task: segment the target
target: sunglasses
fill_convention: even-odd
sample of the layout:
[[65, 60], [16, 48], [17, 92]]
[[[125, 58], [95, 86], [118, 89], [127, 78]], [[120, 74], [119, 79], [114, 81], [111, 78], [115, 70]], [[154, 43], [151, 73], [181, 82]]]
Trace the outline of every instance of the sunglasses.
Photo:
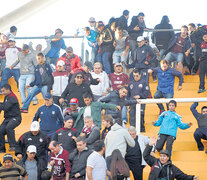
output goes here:
[[76, 76], [77, 79], [82, 79], [84, 77], [80, 76]]

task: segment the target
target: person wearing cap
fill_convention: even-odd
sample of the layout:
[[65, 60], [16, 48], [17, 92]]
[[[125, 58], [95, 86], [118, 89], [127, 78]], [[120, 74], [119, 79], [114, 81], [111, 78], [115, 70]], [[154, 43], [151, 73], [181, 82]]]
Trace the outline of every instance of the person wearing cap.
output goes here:
[[97, 33], [98, 30], [96, 28], [96, 21], [94, 17], [90, 17], [88, 21], [89, 23], [90, 29], [96, 31]]
[[36, 146], [32, 145], [29, 145], [27, 148], [26, 155], [22, 159], [17, 162], [17, 164], [24, 168], [27, 171], [28, 175], [28, 179], [35, 180], [39, 180], [43, 171], [46, 169], [44, 164], [45, 163], [38, 159], [39, 158], [35, 155], [37, 154], [37, 150]]
[[97, 58], [97, 62], [98, 62], [102, 63], [104, 71], [106, 71], [107, 74], [110, 74], [111, 72], [111, 57], [114, 50], [113, 44], [114, 40], [114, 36], [112, 30], [111, 31], [110, 27], [104, 25], [103, 22], [99, 21], [98, 26], [98, 31], [99, 31], [97, 39], [98, 44], [99, 48]]
[[64, 50], [66, 51], [58, 60], [56, 64], [56, 69], [57, 67], [57, 63], [60, 61], [64, 61], [65, 65], [65, 70], [69, 73], [74, 74], [74, 73], [77, 69], [81, 67], [81, 63], [80, 59], [78, 55], [74, 54], [73, 49], [71, 46], [68, 47]]
[[63, 148], [66, 150], [70, 153], [76, 148], [76, 145], [75, 140], [78, 136], [79, 134], [75, 128], [73, 128], [74, 121], [72, 117], [68, 115], [64, 117], [64, 126], [56, 131], [55, 136], [54, 134], [53, 140], [61, 143]]
[[63, 111], [63, 115], [66, 116], [70, 114], [71, 113], [78, 113], [80, 109], [79, 105], [78, 100], [77, 98], [73, 98], [71, 99], [70, 99], [69, 103], [69, 107], [66, 107]]
[[[168, 150], [164, 150], [160, 151], [160, 153], [159, 158], [156, 158], [150, 154], [154, 145], [156, 144], [156, 139], [154, 136], [150, 138], [150, 142], [149, 143], [146, 147], [143, 154], [144, 158], [144, 159], [151, 168], [151, 169], [148, 180], [163, 179], [173, 179], [192, 180], [199, 180], [198, 176], [192, 175], [188, 175], [182, 172], [179, 168], [172, 164], [172, 162], [170, 158], [170, 154]], [[171, 173], [168, 173], [169, 172]]]
[[[18, 88], [20, 93], [22, 105], [24, 103], [26, 99], [26, 95], [25, 90], [27, 90], [28, 95], [31, 90], [31, 88], [24, 88], [33, 81], [35, 77], [35, 67], [38, 63], [36, 57], [36, 52], [30, 50], [28, 45], [27, 44], [23, 44], [22, 50], [18, 55], [18, 59], [10, 66], [10, 70], [11, 69], [15, 68], [19, 63], [20, 65], [20, 73], [19, 84], [19, 88]], [[33, 104], [35, 105], [38, 103], [36, 98], [37, 97], [33, 98]]]
[[61, 96], [61, 99], [59, 101], [61, 105], [65, 100], [70, 101], [70, 99], [75, 98], [77, 98], [79, 102], [79, 107], [84, 107], [85, 105], [83, 98], [83, 94], [87, 92], [88, 93], [92, 96], [92, 100], [93, 99], [93, 95], [89, 85], [88, 84], [84, 82], [84, 77], [83, 73], [79, 72], [74, 75], [74, 82], [69, 83], [64, 91]]
[[4, 101], [0, 103], [0, 112], [3, 111], [4, 111], [4, 119], [0, 126], [0, 153], [5, 153], [5, 135], [7, 135], [8, 140], [10, 148], [9, 147], [9, 151], [14, 151], [16, 146], [15, 133], [14, 129], [18, 126], [20, 125], [22, 119], [20, 110], [19, 105], [18, 99], [14, 93], [12, 92], [11, 87], [9, 84], [4, 84], [1, 88], [2, 93], [5, 97], [4, 96]]
[[34, 97], [41, 92], [43, 97], [44, 97], [47, 92], [50, 92], [50, 89], [51, 91], [54, 80], [52, 74], [52, 70], [50, 65], [45, 61], [45, 57], [43, 53], [38, 53], [36, 57], [38, 62], [38, 64], [35, 68], [35, 80], [28, 85], [26, 85], [26, 89], [27, 88], [33, 87], [32, 88], [27, 97], [22, 107], [21, 108], [21, 112], [24, 113], [28, 113], [28, 109], [31, 102], [33, 98]]
[[63, 116], [61, 108], [57, 105], [53, 103], [53, 98], [51, 94], [50, 93], [46, 93], [44, 97], [45, 105], [39, 107], [33, 119], [33, 121], [38, 121], [40, 118], [40, 130], [46, 134], [52, 139], [55, 133], [58, 129], [62, 127], [63, 123]]
[[15, 37], [17, 33], [17, 27], [15, 26], [11, 26], [10, 29], [11, 30], [7, 33], [6, 34], [7, 40], [9, 40], [9, 38], [15, 38]]
[[14, 162], [13, 158], [11, 154], [5, 154], [3, 157], [3, 165], [4, 166], [0, 167], [0, 178], [6, 180], [13, 180], [20, 179], [22, 177], [25, 179], [23, 180], [28, 180], [28, 174], [26, 170], [22, 167], [14, 163]]
[[55, 104], [60, 105], [59, 102], [60, 97], [61, 99], [61, 95], [67, 86], [68, 85], [68, 81], [69, 71], [68, 73], [65, 69], [65, 62], [62, 60], [58, 60], [57, 64], [56, 71], [52, 73], [54, 80], [54, 82], [52, 87], [52, 91], [53, 99]]
[[14, 38], [10, 38], [8, 41], [8, 46], [5, 52], [6, 59], [6, 63], [5, 68], [3, 72], [0, 84], [0, 87], [5, 84], [8, 84], [8, 79], [9, 79], [13, 76], [17, 84], [17, 88], [18, 87], [18, 83], [20, 76], [20, 67], [18, 64], [15, 68], [11, 69], [10, 68], [10, 67], [15, 61], [18, 57], [18, 54], [21, 50], [22, 49], [15, 46], [16, 43]]
[[43, 162], [47, 161], [46, 160], [46, 154], [45, 152], [48, 148], [50, 142], [50, 138], [44, 133], [40, 130], [40, 127], [39, 122], [35, 121], [33, 122], [32, 122], [30, 127], [30, 131], [26, 132], [20, 136], [19, 141], [18, 139], [17, 145], [15, 149], [15, 154], [19, 160], [26, 156], [27, 149], [30, 145], [34, 145], [36, 148], [36, 157]]
[[62, 38], [63, 32], [62, 30], [58, 28], [58, 29], [55, 30], [55, 35], [50, 36], [52, 37], [51, 44], [51, 48], [47, 54], [45, 55], [48, 62], [50, 64], [56, 65], [56, 63], [59, 58], [60, 50], [62, 49], [66, 49], [66, 47], [64, 39]]

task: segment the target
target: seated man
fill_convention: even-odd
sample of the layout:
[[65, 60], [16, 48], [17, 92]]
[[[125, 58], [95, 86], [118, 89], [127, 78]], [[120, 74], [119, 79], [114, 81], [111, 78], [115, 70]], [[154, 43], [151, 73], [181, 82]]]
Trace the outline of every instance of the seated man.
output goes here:
[[[196, 102], [190, 107], [192, 108], [190, 108], [193, 114], [197, 121], [198, 125], [198, 127], [194, 133], [194, 137], [196, 141], [198, 149], [200, 150], [198, 151], [203, 151], [204, 149], [204, 147], [201, 141], [201, 139], [207, 140], [207, 106], [203, 106], [201, 109], [201, 113], [197, 113], [199, 112], [196, 110], [197, 105], [198, 107], [198, 102]], [[207, 149], [206, 152], [207, 154]]]
[[88, 156], [93, 152], [87, 148], [86, 145], [85, 138], [83, 137], [78, 137], [76, 140], [76, 144], [77, 148], [71, 153], [69, 155], [69, 160], [71, 163], [72, 164], [71, 169], [70, 176], [70, 180], [77, 180], [75, 179], [81, 180], [85, 180], [85, 178], [86, 170], [85, 172], [87, 160]]

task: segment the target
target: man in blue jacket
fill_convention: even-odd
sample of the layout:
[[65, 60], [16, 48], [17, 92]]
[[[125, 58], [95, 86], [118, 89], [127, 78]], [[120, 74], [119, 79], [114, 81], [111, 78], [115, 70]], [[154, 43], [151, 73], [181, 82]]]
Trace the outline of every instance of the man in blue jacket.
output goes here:
[[161, 126], [158, 135], [158, 139], [156, 144], [156, 148], [159, 152], [160, 151], [162, 150], [165, 143], [166, 141], [166, 151], [167, 149], [171, 157], [172, 149], [172, 145], [176, 138], [177, 130], [178, 127], [183, 130], [191, 127], [192, 125], [192, 123], [183, 123], [180, 115], [178, 115], [175, 111], [177, 103], [173, 100], [172, 99], [169, 103], [169, 111], [166, 111], [164, 112], [160, 115], [158, 120], [152, 122], [152, 125], [157, 126]]
[[[181, 90], [182, 88], [183, 78], [182, 73], [181, 73], [173, 68], [170, 68], [169, 66], [169, 62], [165, 60], [162, 60], [160, 63], [160, 67], [151, 69], [148, 70], [148, 73], [152, 73], [153, 72], [157, 75], [158, 79], [158, 84], [156, 94], [155, 92], [154, 97], [155, 99], [164, 98], [173, 98], [174, 94], [174, 80], [176, 75], [179, 79], [179, 83], [178, 90]], [[157, 104], [160, 110], [160, 114], [165, 111], [164, 108], [165, 107], [161, 104]], [[167, 110], [168, 108], [168, 103], [167, 105]]]

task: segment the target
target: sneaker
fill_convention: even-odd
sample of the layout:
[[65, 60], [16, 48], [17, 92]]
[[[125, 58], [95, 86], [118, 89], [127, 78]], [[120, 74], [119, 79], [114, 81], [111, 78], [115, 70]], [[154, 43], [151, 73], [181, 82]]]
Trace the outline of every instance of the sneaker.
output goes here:
[[207, 90], [205, 89], [199, 89], [198, 92], [199, 93], [205, 92]]
[[9, 151], [15, 151], [15, 147], [11, 147], [10, 146]]
[[38, 101], [33, 101], [33, 105], [37, 105], [38, 103]]
[[28, 110], [20, 109], [21, 113], [28, 113]]

